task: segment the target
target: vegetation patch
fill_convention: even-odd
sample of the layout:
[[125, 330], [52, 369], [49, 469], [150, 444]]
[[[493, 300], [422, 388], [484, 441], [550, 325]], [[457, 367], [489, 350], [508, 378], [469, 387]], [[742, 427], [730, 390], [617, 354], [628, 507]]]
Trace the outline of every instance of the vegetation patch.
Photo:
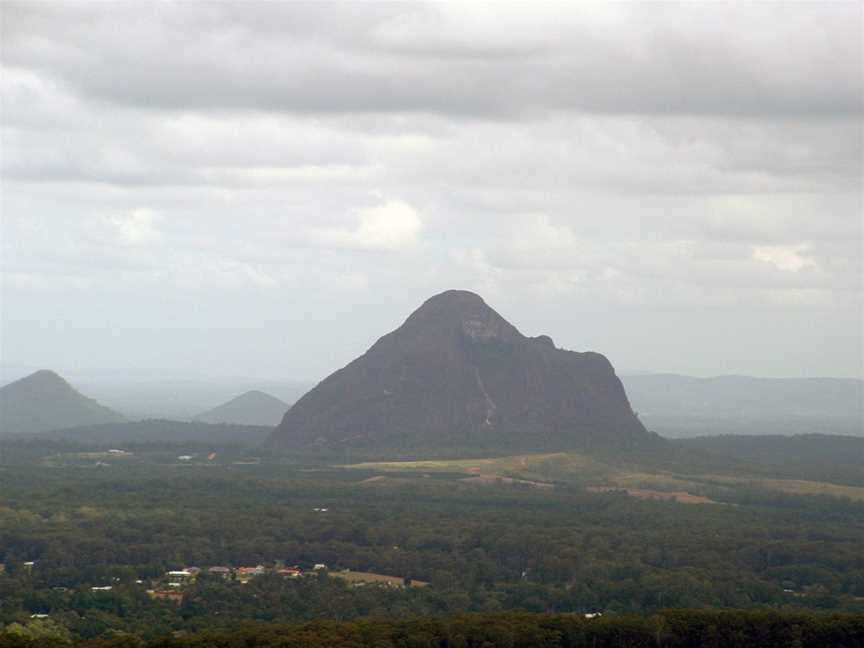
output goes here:
[[633, 489], [604, 486], [593, 486], [586, 489], [591, 492], [622, 492], [634, 498], [646, 500], [654, 500], [673, 501], [684, 504], [716, 504], [717, 502], [706, 497], [680, 491], [662, 491], [639, 489]]
[[392, 587], [425, 587], [429, 585], [429, 582], [412, 579], [407, 577], [401, 577], [391, 576], [370, 572], [344, 570], [338, 571], [328, 572], [328, 577], [338, 578], [355, 585], [360, 585], [370, 583], [382, 584]]
[[750, 488], [757, 488], [795, 495], [820, 496], [826, 496], [849, 499], [855, 501], [864, 501], [864, 488], [821, 482], [802, 480], [780, 479], [755, 479], [743, 477], [712, 476], [710, 479], [717, 482]]

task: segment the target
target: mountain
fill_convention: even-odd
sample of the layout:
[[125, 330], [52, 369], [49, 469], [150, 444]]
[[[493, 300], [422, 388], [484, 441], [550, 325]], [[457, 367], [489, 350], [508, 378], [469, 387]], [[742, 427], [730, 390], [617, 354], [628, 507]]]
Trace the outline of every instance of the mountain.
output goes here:
[[623, 388], [607, 358], [595, 352], [579, 353], [556, 348], [549, 336], [525, 337], [474, 293], [452, 290], [430, 298], [397, 329], [378, 340], [367, 352], [317, 385], [289, 409], [269, 440], [271, 446], [285, 448], [319, 447], [330, 448], [365, 448], [383, 452], [425, 450], [456, 452], [462, 448], [539, 450], [582, 448], [636, 448], [664, 443], [646, 430], [632, 411]]
[[840, 434], [864, 436], [864, 380], [829, 378], [790, 378], [778, 379], [743, 376], [726, 376], [702, 378], [669, 374], [623, 376], [622, 380], [635, 410], [649, 428], [669, 437], [686, 437], [722, 434]]
[[50, 370], [41, 370], [0, 388], [0, 435], [31, 433], [84, 425], [119, 422], [125, 420], [121, 415], [78, 392], [60, 376]]
[[261, 391], [253, 390], [240, 395], [225, 403], [196, 416], [193, 420], [209, 423], [233, 423], [251, 425], [265, 425], [274, 426], [279, 423], [290, 406], [277, 398]]

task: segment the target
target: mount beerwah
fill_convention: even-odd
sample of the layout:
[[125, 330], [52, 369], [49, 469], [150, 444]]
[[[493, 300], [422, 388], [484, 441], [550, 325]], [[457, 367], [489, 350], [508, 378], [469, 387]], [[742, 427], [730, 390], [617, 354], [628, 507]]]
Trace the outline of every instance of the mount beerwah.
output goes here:
[[531, 451], [575, 449], [640, 449], [664, 444], [658, 436], [647, 431], [632, 410], [623, 387], [607, 358], [595, 352], [580, 353], [557, 348], [548, 336], [526, 337], [472, 292], [453, 290], [431, 297], [397, 329], [379, 339], [366, 353], [325, 379], [293, 405], [268, 440], [273, 448], [354, 448], [390, 452], [431, 450], [455, 452], [462, 448]]

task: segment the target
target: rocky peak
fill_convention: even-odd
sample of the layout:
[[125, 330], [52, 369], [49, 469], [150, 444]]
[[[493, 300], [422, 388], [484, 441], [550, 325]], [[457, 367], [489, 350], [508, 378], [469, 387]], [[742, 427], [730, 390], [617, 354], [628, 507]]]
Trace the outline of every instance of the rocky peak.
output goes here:
[[362, 356], [330, 376], [299, 400], [286, 414], [270, 439], [273, 445], [382, 448], [418, 448], [475, 447], [538, 450], [589, 447], [627, 447], [653, 441], [631, 410], [622, 386], [609, 362], [602, 355], [557, 349], [549, 336], [526, 338], [476, 294], [452, 289], [428, 299], [397, 329], [382, 337]]
[[426, 334], [453, 332], [458, 331], [462, 337], [470, 341], [508, 340], [522, 336], [478, 295], [469, 291], [459, 290], [448, 290], [429, 299], [409, 317], [404, 326], [409, 330], [422, 331]]

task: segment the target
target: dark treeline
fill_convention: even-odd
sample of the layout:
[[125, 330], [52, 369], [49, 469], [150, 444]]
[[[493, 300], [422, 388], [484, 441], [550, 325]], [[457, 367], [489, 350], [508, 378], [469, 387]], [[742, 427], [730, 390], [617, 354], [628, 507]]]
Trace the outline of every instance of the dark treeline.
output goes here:
[[120, 634], [110, 637], [75, 642], [61, 637], [41, 637], [37, 639], [10, 635], [0, 638], [1, 648], [63, 648], [70, 646], [94, 648], [297, 648], [651, 648], [861, 648], [864, 644], [864, 615], [823, 615], [731, 610], [715, 611], [665, 610], [650, 617], [622, 616], [585, 619], [578, 616], [516, 613], [415, 618], [403, 620], [363, 620], [351, 622], [320, 621], [301, 625], [260, 624], [245, 623], [229, 630], [216, 630], [168, 635], [148, 642], [132, 636]]
[[787, 478], [804, 479], [859, 486], [864, 485], [864, 437], [820, 434], [802, 434], [794, 436], [764, 435], [750, 435], [744, 436], [724, 435], [675, 440], [672, 444], [683, 450], [706, 452], [715, 457], [748, 462], [748, 467], [763, 474]]
[[255, 447], [264, 442], [271, 431], [271, 427], [226, 423], [214, 424], [195, 421], [179, 421], [164, 419], [147, 419], [142, 421], [106, 423], [66, 428], [52, 431], [13, 436], [4, 439], [11, 451], [16, 444], [31, 442], [42, 444], [54, 442], [66, 442], [71, 444], [106, 445], [154, 443], [198, 443], [206, 445], [239, 445], [247, 447]]

